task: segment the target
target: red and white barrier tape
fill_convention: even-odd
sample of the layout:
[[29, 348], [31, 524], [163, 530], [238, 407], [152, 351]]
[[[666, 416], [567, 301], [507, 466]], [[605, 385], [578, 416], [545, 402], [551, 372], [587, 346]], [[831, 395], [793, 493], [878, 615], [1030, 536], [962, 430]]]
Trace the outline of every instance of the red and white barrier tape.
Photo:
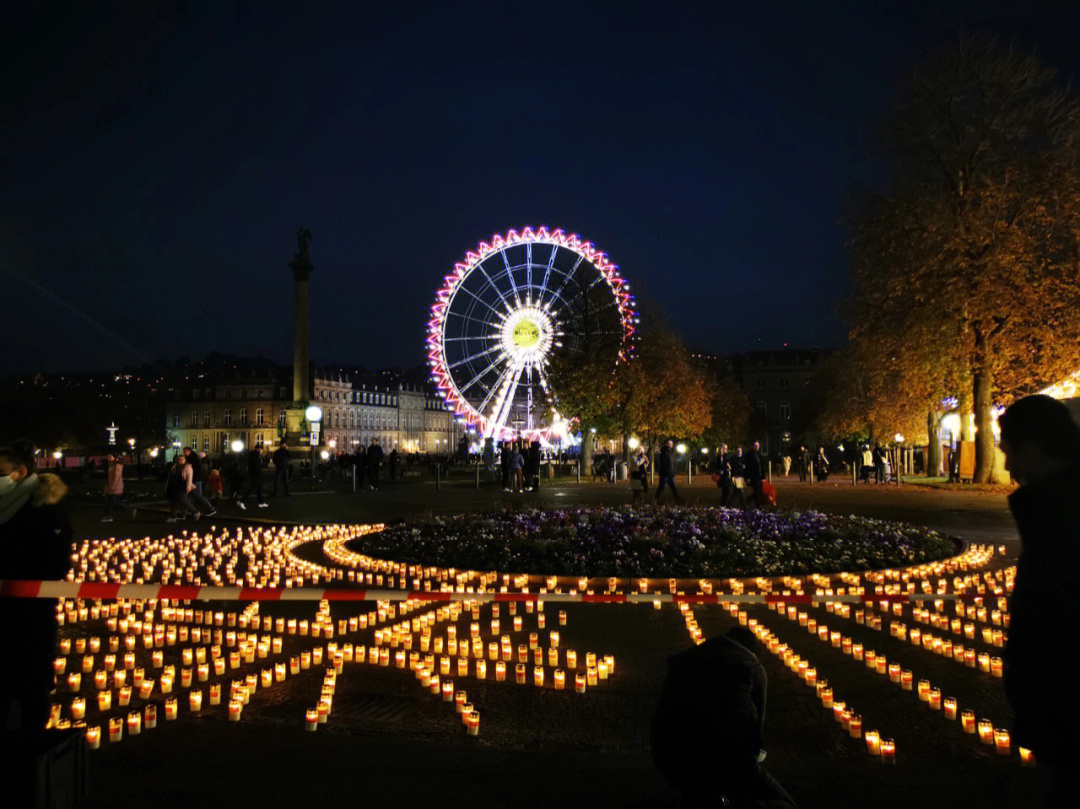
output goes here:
[[0, 580], [0, 597], [17, 598], [56, 598], [113, 600], [120, 599], [158, 599], [212, 601], [403, 601], [450, 602], [454, 601], [584, 603], [615, 603], [648, 604], [655, 602], [702, 604], [735, 603], [739, 604], [882, 603], [920, 603], [938, 600], [965, 601], [997, 597], [992, 594], [964, 593], [937, 593], [797, 595], [767, 594], [576, 593], [433, 592], [413, 590], [324, 588], [267, 588], [103, 583], [89, 582]]

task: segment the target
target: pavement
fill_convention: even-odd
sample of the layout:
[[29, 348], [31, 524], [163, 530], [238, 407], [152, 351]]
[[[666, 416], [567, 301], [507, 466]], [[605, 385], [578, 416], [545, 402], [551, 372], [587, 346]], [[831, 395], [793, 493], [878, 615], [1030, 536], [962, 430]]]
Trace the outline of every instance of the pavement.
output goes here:
[[[303, 715], [318, 699], [321, 675], [312, 670], [255, 694], [240, 723], [229, 723], [218, 711], [182, 718], [92, 753], [88, 807], [293, 806], [304, 804], [398, 806], [413, 802], [438, 807], [675, 807], [679, 799], [650, 763], [648, 727], [663, 678], [666, 657], [691, 643], [683, 617], [676, 608], [620, 605], [568, 605], [562, 645], [616, 656], [617, 675], [583, 695], [489, 681], [463, 681], [482, 718], [480, 736], [468, 737], [451, 707], [423, 691], [408, 670], [345, 664], [328, 723], [313, 734], [303, 731]], [[803, 807], [1001, 807], [1033, 804], [1041, 770], [1021, 768], [1016, 752], [1001, 757], [905, 691], [777, 613], [759, 607], [750, 613], [826, 677], [838, 696], [861, 713], [865, 726], [897, 740], [897, 764], [887, 767], [846, 734], [809, 688], [773, 654], [760, 653], [769, 679], [766, 766]], [[247, 523], [377, 522], [425, 514], [628, 502], [628, 484], [556, 482], [535, 493], [511, 495], [489, 486], [476, 490], [472, 480], [452, 480], [436, 488], [434, 482], [385, 483], [379, 491], [297, 493], [244, 513], [226, 503], [214, 519], [168, 525], [152, 505], [140, 505], [139, 520], [101, 523], [97, 504], [73, 504], [73, 517], [79, 537], [160, 536], [186, 529]], [[1017, 535], [1002, 494], [912, 486], [875, 486], [833, 481], [813, 486], [782, 478], [775, 481], [781, 506], [912, 522], [952, 534], [973, 543], [1006, 547], [993, 566], [1007, 565], [1017, 552]], [[889, 636], [887, 618], [883, 633], [841, 619], [821, 606], [805, 611], [914, 672], [1001, 728], [1012, 720], [999, 680]], [[726, 631], [735, 620], [716, 606], [693, 611], [707, 637]], [[705, 477], [681, 489], [689, 504], [718, 504], [718, 491]], [[313, 605], [263, 604], [262, 615], [310, 617]], [[334, 604], [334, 620], [372, 608], [368, 605]], [[286, 637], [285, 656], [315, 644], [315, 640]], [[67, 628], [68, 634], [91, 633], [91, 625]], [[902, 621], [915, 627], [908, 607]]]

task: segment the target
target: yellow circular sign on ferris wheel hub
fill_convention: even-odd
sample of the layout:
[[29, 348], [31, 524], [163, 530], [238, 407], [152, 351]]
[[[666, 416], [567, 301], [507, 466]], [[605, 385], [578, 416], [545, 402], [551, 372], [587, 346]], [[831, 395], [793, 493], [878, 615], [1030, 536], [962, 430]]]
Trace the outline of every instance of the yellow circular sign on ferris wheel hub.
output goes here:
[[540, 340], [540, 329], [538, 325], [530, 320], [522, 320], [514, 326], [513, 333], [513, 340], [516, 345], [522, 348], [530, 348], [536, 345]]

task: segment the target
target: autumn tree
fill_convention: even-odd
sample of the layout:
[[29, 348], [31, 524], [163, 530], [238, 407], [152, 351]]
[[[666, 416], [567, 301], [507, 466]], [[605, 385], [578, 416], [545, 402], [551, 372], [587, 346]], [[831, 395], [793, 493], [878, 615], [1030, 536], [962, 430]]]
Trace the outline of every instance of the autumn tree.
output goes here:
[[752, 407], [749, 399], [743, 390], [730, 378], [721, 378], [714, 383], [711, 407], [711, 426], [702, 435], [712, 446], [717, 447], [725, 443], [735, 445], [748, 442]]
[[[890, 191], [864, 207], [852, 224], [853, 287], [865, 309], [852, 318], [852, 339], [884, 365], [881, 372], [896, 382], [891, 389], [918, 393], [930, 409], [954, 385], [968, 378], [976, 425], [976, 482], [988, 481], [993, 467], [992, 407], [1037, 384], [1065, 376], [1080, 363], [1080, 106], [1072, 95], [1059, 87], [1053, 70], [1001, 43], [992, 34], [966, 35], [930, 55], [906, 78], [887, 126], [887, 150], [896, 175]], [[867, 390], [873, 394], [881, 385], [867, 379]]]

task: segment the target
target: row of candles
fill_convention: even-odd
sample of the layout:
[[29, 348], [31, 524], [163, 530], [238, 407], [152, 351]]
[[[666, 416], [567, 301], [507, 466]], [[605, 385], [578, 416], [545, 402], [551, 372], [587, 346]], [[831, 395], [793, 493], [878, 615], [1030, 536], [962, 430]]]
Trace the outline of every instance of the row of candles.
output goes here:
[[[827, 642], [858, 660], [862, 660], [880, 674], [888, 674], [890, 681], [899, 684], [903, 690], [912, 691], [914, 679], [913, 673], [897, 663], [888, 663], [884, 656], [878, 656], [873, 650], [864, 650], [862, 645], [825, 626], [819, 626], [813, 618], [794, 607], [777, 604], [776, 610], [817, 636], [820, 641]], [[1007, 729], [995, 728], [991, 720], [983, 719], [977, 723], [974, 711], [966, 710], [959, 714], [964, 733], [977, 734], [981, 744], [994, 746], [999, 755], [1009, 755], [1011, 751], [1011, 740]], [[958, 714], [957, 700], [951, 697], [942, 698], [941, 691], [924, 679], [917, 683], [917, 695], [931, 710], [940, 711], [946, 719], [955, 720]], [[980, 671], [992, 673], [996, 677], [1002, 676], [1002, 659], [958, 646], [952, 657], [973, 668], [977, 665]], [[929, 633], [921, 634], [918, 629], [913, 629], [911, 639], [913, 645], [932, 648], [941, 655], [951, 650], [951, 642], [933, 638]], [[1020, 747], [1020, 758], [1022, 766], [1034, 766], [1035, 760], [1031, 751]], [[904, 642], [906, 631], [902, 624], [891, 622], [891, 635]], [[819, 688], [819, 698], [826, 691], [826, 708], [833, 698], [830, 690]], [[840, 615], [842, 605], [837, 604], [832, 611]], [[805, 669], [804, 664], [800, 663], [800, 675]]]

